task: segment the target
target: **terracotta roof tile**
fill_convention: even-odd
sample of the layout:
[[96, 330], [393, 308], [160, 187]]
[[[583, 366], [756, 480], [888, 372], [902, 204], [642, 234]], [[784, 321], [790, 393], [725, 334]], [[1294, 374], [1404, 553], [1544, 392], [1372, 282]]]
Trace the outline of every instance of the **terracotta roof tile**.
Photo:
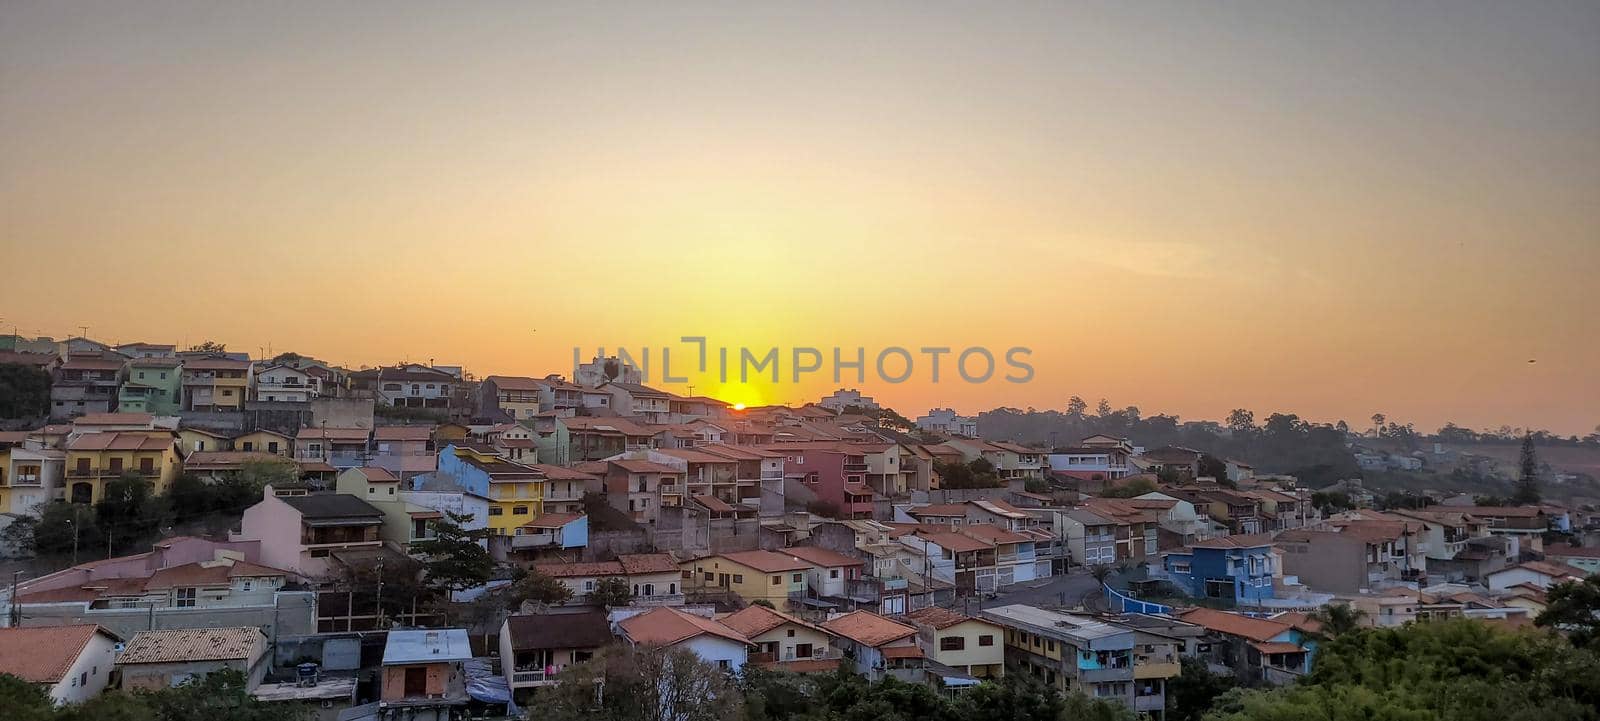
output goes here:
[[116, 637], [96, 625], [80, 625], [10, 628], [0, 629], [0, 673], [13, 675], [32, 683], [51, 684], [60, 681], [97, 632]]
[[720, 554], [720, 557], [735, 563], [767, 573], [801, 570], [806, 570], [813, 567], [812, 563], [777, 552], [764, 550], [755, 550]]
[[870, 647], [876, 647], [915, 634], [915, 628], [864, 610], [858, 610], [829, 620], [822, 624], [823, 628], [836, 634]]
[[245, 659], [251, 659], [266, 652], [267, 639], [257, 627], [233, 627], [147, 631], [136, 633], [116, 659], [118, 665]]
[[967, 616], [945, 608], [934, 606], [929, 606], [906, 614], [905, 618], [921, 625], [926, 625], [941, 630], [973, 619]]
[[747, 645], [751, 643], [748, 638], [731, 628], [713, 620], [687, 613], [668, 607], [660, 607], [623, 620], [618, 625], [624, 634], [635, 643], [645, 645], [671, 645], [702, 635], [713, 635]]
[[781, 549], [776, 552], [795, 557], [816, 567], [839, 567], [864, 565], [864, 561], [832, 550], [810, 546], [795, 546]]

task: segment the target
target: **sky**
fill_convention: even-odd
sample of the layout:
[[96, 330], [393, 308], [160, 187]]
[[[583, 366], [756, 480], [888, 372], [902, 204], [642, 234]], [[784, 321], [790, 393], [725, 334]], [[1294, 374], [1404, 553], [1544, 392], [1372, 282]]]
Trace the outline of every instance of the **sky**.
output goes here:
[[[211, 339], [254, 352], [292, 350], [356, 367], [406, 360], [462, 365], [475, 375], [570, 373], [573, 349], [678, 347], [680, 336], [705, 336], [712, 347], [866, 349], [926, 347], [1030, 348], [1029, 383], [932, 381], [924, 367], [902, 384], [843, 382], [915, 416], [930, 406], [1063, 408], [1071, 395], [1196, 418], [1220, 418], [1236, 407], [1360, 425], [1376, 411], [1428, 431], [1448, 421], [1473, 427], [1531, 426], [1584, 435], [1600, 420], [1600, 6], [1592, 2], [1351, 2], [795, 3], [23, 2], [0, 3], [0, 326], [25, 334], [182, 343]], [[837, 388], [828, 368], [797, 383], [697, 381], [696, 392], [748, 403], [807, 401]]]

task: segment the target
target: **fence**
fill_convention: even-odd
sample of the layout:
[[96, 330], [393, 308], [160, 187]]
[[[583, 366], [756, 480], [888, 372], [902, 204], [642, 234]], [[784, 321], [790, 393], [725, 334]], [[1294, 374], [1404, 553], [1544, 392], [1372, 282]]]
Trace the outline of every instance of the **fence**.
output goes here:
[[1113, 589], [1108, 585], [1103, 586], [1110, 609], [1114, 613], [1130, 613], [1163, 614], [1169, 613], [1173, 610], [1171, 606], [1143, 601], [1124, 594]]

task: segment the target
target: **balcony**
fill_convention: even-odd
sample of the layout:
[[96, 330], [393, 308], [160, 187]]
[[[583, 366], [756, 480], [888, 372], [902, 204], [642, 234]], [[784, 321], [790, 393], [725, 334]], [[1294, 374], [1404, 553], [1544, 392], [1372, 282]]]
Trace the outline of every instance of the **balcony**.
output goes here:
[[848, 462], [843, 464], [843, 471], [847, 473], [865, 473], [870, 469], [867, 463], [850, 463]]
[[12, 480], [12, 485], [16, 487], [36, 487], [42, 485], [41, 476], [37, 474], [18, 474]]
[[525, 687], [549, 685], [555, 683], [555, 675], [547, 675], [544, 668], [532, 669], [525, 669], [521, 667], [514, 667], [511, 682], [512, 687]]

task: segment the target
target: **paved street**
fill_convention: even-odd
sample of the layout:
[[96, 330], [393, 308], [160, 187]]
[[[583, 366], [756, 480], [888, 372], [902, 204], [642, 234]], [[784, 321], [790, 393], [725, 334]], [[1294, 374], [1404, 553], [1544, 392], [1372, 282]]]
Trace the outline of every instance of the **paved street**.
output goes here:
[[[1100, 609], [1105, 606], [1103, 597], [1099, 591], [1099, 585], [1088, 572], [1079, 571], [1071, 574], [1028, 583], [1014, 585], [1000, 592], [996, 598], [982, 600], [982, 607], [991, 607], [1010, 604], [1024, 604], [1044, 607], [1055, 606], [1073, 607], [1087, 604], [1090, 609]], [[979, 608], [977, 599], [969, 601], [967, 611], [974, 614]]]

